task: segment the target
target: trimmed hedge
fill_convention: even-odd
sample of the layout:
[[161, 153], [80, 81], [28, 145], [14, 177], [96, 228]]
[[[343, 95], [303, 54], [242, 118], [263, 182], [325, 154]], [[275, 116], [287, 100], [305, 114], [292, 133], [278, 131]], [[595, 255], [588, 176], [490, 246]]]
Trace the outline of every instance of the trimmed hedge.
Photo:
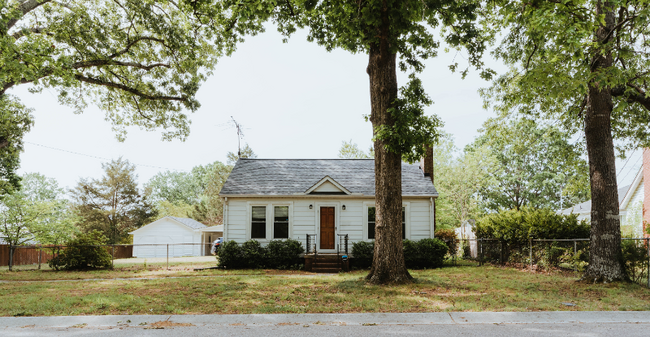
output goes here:
[[218, 252], [218, 268], [231, 269], [258, 269], [262, 268], [275, 269], [299, 269], [301, 260], [300, 256], [304, 251], [301, 242], [294, 240], [288, 239], [286, 240], [275, 240], [270, 242], [266, 247], [262, 247], [257, 240], [250, 240], [241, 245], [233, 241], [224, 242], [221, 246]]
[[[419, 241], [403, 240], [403, 248], [406, 267], [410, 269], [435, 268], [443, 267], [444, 257], [448, 250], [447, 244], [438, 239], [423, 239]], [[359, 241], [353, 244], [352, 250], [353, 262], [354, 267], [359, 268], [368, 268], [371, 266], [374, 253], [374, 242]]]
[[567, 215], [559, 214], [550, 209], [536, 209], [527, 207], [523, 207], [519, 210], [503, 210], [498, 213], [489, 214], [478, 220], [476, 227], [476, 238], [488, 238], [501, 240], [505, 243], [513, 245], [527, 245], [529, 238], [560, 239], [581, 238], [588, 238], [590, 235], [590, 225], [585, 221], [578, 221], [576, 214]]

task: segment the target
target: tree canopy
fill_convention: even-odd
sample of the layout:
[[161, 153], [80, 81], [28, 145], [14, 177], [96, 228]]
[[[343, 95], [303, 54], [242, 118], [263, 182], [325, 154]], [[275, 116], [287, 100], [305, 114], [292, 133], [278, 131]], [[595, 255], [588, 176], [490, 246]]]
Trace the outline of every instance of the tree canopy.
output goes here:
[[618, 139], [617, 144], [620, 150], [650, 145], [650, 96], [648, 92], [650, 59], [650, 25], [649, 4], [645, 1], [605, 1], [601, 0], [536, 2], [500, 0], [488, 2], [485, 23], [490, 30], [505, 32], [494, 54], [510, 66], [510, 71], [497, 79], [491, 88], [483, 92], [485, 99], [499, 110], [510, 113], [522, 113], [545, 119], [558, 121], [566, 129], [575, 133], [583, 130], [589, 162], [592, 211], [590, 262], [583, 278], [589, 281], [610, 281], [626, 279], [621, 256], [621, 240], [615, 161], [614, 139]]
[[16, 172], [19, 166], [20, 161], [19, 155], [23, 148], [23, 137], [25, 133], [29, 131], [33, 123], [33, 118], [30, 113], [30, 110], [26, 108], [12, 97], [8, 95], [0, 95], [0, 199], [5, 195], [11, 193], [20, 188], [20, 178]]
[[370, 159], [374, 158], [374, 148], [370, 147], [367, 153], [360, 149], [356, 143], [353, 143], [351, 139], [349, 142], [343, 141], [341, 148], [339, 150], [338, 157], [342, 159]]
[[155, 215], [155, 210], [146, 197], [142, 194], [137, 185], [135, 167], [127, 161], [120, 158], [101, 165], [106, 175], [100, 179], [81, 179], [76, 187], [70, 191], [73, 198], [75, 212], [80, 218], [79, 226], [86, 233], [97, 230], [107, 237], [110, 244], [116, 244], [128, 240], [128, 233], [148, 223]]
[[535, 208], [545, 208], [558, 209], [579, 203], [589, 199], [589, 172], [587, 163], [583, 158], [583, 152], [580, 147], [572, 145], [570, 135], [551, 125], [543, 126], [530, 119], [521, 119], [495, 118], [485, 122], [480, 135], [469, 147], [469, 152], [484, 146], [497, 161], [489, 173], [494, 183], [482, 186], [479, 191], [483, 205], [487, 210], [494, 211], [501, 209], [518, 209], [525, 205]]
[[184, 110], [194, 111], [200, 106], [195, 96], [199, 87], [216, 63], [217, 49], [211, 42], [212, 38], [208, 25], [195, 15], [187, 1], [79, 0], [1, 0], [0, 29], [0, 62], [3, 70], [0, 76], [0, 97], [13, 86], [30, 83], [34, 92], [51, 87], [59, 92], [59, 102], [72, 106], [80, 112], [91, 100], [106, 113], [106, 119], [111, 121], [119, 137], [125, 136], [125, 126], [136, 125], [146, 129], [165, 128], [164, 138], [185, 137], [189, 131]]

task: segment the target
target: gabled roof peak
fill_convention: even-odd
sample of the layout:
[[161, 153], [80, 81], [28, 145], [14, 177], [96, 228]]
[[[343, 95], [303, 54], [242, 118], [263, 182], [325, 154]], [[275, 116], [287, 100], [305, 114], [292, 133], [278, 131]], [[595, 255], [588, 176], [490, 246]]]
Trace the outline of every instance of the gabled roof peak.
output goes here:
[[305, 194], [334, 194], [343, 193], [349, 195], [352, 193], [346, 188], [328, 175], [326, 175], [321, 179], [305, 191]]

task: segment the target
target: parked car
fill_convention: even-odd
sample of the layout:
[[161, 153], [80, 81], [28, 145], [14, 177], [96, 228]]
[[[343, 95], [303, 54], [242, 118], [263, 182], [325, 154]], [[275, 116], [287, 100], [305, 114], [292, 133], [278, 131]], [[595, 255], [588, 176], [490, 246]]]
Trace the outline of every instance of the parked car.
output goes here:
[[213, 255], [217, 255], [218, 251], [220, 247], [223, 242], [223, 237], [219, 237], [218, 239], [214, 241], [212, 245], [211, 252]]

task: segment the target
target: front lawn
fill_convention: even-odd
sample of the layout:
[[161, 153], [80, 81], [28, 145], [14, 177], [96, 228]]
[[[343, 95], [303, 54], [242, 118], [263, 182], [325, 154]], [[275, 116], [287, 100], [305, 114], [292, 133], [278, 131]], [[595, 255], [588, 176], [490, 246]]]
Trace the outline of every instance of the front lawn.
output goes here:
[[[195, 269], [216, 267], [217, 263], [216, 256], [203, 256], [201, 257], [191, 257], [169, 258], [169, 269], [165, 258], [140, 258], [118, 259], [114, 261], [114, 269], [79, 271], [57, 271], [50, 269], [47, 264], [42, 264], [40, 271], [36, 265], [14, 266], [14, 270], [10, 272], [6, 266], [0, 268], [0, 280], [13, 281], [31, 281], [64, 280], [102, 279], [123, 278], [149, 278], [174, 277], [243, 274], [256, 274], [277, 273], [278, 271], [250, 270], [215, 270], [195, 271]], [[285, 271], [279, 271], [283, 273], [292, 273]], [[297, 273], [299, 271], [291, 271]]]
[[209, 270], [202, 272], [205, 277], [146, 280], [112, 280], [69, 282], [0, 283], [0, 316], [136, 314], [210, 314], [386, 312], [485, 311], [623, 310], [650, 310], [650, 290], [635, 284], [622, 283], [591, 285], [575, 282], [577, 278], [574, 273], [533, 273], [510, 268], [459, 266], [432, 270], [411, 271], [417, 282], [411, 285], [382, 287], [368, 285], [362, 280], [367, 271], [359, 271], [331, 276], [297, 273], [290, 275], [227, 275], [222, 271]]

